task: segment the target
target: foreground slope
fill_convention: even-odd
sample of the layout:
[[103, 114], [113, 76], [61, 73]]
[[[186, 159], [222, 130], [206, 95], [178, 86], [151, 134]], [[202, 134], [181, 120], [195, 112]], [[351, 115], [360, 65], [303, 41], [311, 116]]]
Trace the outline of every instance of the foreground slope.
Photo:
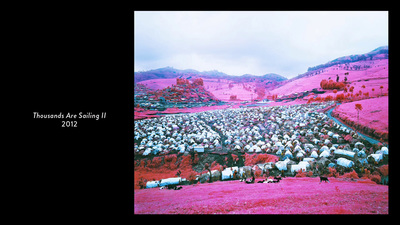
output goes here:
[[341, 179], [329, 178], [331, 183], [320, 183], [318, 178], [285, 178], [279, 183], [262, 183], [248, 184], [238, 181], [227, 181], [185, 186], [180, 190], [161, 190], [157, 188], [136, 190], [134, 195], [135, 213], [140, 214], [257, 214], [388, 214], [388, 186], [375, 184], [371, 181], [363, 180], [354, 181]]

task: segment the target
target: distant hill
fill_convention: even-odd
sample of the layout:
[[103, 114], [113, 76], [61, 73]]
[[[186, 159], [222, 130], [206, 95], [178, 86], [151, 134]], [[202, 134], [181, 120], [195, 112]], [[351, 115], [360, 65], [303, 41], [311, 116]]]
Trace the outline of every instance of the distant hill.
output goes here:
[[219, 79], [224, 79], [231, 80], [237, 82], [244, 82], [257, 81], [262, 82], [269, 81], [278, 82], [282, 81], [287, 80], [287, 78], [277, 74], [271, 73], [260, 76], [253, 75], [249, 74], [245, 74], [240, 76], [235, 76], [226, 74], [222, 72], [216, 70], [199, 72], [199, 71], [191, 69], [182, 70], [176, 69], [172, 67], [166, 67], [147, 71], [135, 72], [134, 75], [134, 82], [136, 83], [142, 81], [154, 79], [160, 79], [181, 78], [192, 79], [202, 77], [200, 78]]
[[334, 65], [348, 63], [366, 60], [379, 59], [377, 58], [383, 59], [387, 59], [389, 53], [388, 46], [382, 46], [375, 49], [370, 52], [363, 54], [359, 54], [340, 57], [324, 64], [316, 65], [318, 66], [310, 67], [308, 68], [308, 72], [318, 70], [320, 70]]

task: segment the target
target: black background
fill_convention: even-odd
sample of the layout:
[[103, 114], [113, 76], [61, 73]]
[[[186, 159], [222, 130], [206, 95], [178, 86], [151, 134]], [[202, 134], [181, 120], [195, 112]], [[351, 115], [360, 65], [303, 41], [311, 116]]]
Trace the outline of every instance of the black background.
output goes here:
[[[127, 157], [129, 128], [133, 121], [133, 106], [133, 38], [133, 10], [128, 9], [113, 12], [111, 8], [77, 7], [38, 7], [19, 11], [21, 18], [17, 27], [19, 31], [18, 50], [19, 66], [17, 75], [22, 93], [20, 104], [28, 108], [24, 113], [24, 118], [28, 118], [29, 122], [18, 130], [23, 136], [24, 149], [20, 153], [20, 173], [18, 178], [22, 182], [20, 207], [27, 214], [37, 216], [58, 216], [71, 218], [126, 214], [129, 188], [126, 184], [128, 159]], [[74, 113], [74, 114], [90, 112], [94, 114], [107, 113], [106, 119], [77, 119], [77, 128], [60, 127], [62, 119], [33, 119], [33, 112], [44, 114]]]

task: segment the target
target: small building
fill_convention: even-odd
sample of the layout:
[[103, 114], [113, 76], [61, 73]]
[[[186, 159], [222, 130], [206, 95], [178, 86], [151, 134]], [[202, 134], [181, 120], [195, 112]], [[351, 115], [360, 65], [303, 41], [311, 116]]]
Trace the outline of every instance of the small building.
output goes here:
[[200, 145], [201, 146], [195, 146], [194, 149], [195, 152], [204, 152], [204, 147]]

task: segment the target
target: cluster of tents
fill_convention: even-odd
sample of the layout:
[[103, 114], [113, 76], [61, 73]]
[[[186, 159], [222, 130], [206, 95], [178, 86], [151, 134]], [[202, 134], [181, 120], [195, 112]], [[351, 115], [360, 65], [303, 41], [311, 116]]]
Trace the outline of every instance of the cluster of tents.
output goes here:
[[[229, 109], [208, 111], [190, 114], [174, 115], [144, 120], [135, 121], [135, 153], [143, 155], [162, 153], [167, 154], [172, 151], [177, 151], [182, 153], [192, 151], [203, 152], [208, 150], [217, 151], [251, 153], [267, 153], [279, 156], [280, 160], [276, 162], [270, 162], [259, 166], [263, 171], [267, 168], [294, 174], [300, 170], [304, 171], [315, 170], [318, 164], [320, 169], [326, 167], [342, 167], [348, 169], [363, 165], [380, 163], [388, 158], [388, 147], [382, 145], [373, 147], [355, 132], [337, 123], [328, 117], [322, 110], [334, 104], [334, 102], [319, 103], [285, 106]], [[230, 176], [230, 169], [222, 172], [222, 179]], [[242, 168], [237, 168], [238, 173]]]

